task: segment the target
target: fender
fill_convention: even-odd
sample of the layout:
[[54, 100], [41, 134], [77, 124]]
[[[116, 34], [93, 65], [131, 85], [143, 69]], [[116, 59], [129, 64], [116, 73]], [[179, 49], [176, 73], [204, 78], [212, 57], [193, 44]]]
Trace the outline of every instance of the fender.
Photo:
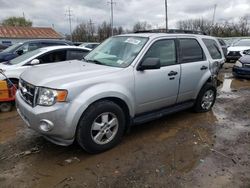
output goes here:
[[133, 117], [135, 112], [134, 108], [135, 100], [133, 96], [131, 91], [129, 89], [115, 83], [100, 83], [102, 84], [95, 85], [85, 90], [72, 101], [71, 100], [66, 119], [67, 124], [71, 124], [72, 127], [74, 127], [74, 133], [81, 117], [84, 112], [90, 105], [99, 100], [112, 97], [121, 99], [122, 100], [127, 104], [129, 111], [130, 116]]
[[206, 82], [207, 84], [207, 82], [212, 76], [210, 71], [207, 71], [200, 80], [196, 88], [195, 99], [196, 99], [201, 89], [204, 85]]

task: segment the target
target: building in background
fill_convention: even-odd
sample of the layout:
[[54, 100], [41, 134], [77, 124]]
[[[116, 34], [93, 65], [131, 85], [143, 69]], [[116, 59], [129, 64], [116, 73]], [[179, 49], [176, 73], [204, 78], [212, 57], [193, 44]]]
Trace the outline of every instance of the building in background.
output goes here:
[[64, 36], [63, 36], [54, 30], [55, 29], [44, 27], [20, 27], [4, 26], [0, 26], [0, 44], [2, 44], [6, 46], [9, 46], [18, 42], [20, 42], [32, 39], [64, 39]]

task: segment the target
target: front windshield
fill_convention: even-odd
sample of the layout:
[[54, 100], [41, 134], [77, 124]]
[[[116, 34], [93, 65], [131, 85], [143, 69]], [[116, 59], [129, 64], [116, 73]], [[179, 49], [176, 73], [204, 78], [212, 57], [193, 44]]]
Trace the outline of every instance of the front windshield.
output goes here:
[[250, 46], [250, 40], [242, 40], [238, 41], [238, 42], [233, 45], [235, 46]]
[[87, 62], [99, 64], [116, 67], [121, 67], [123, 68], [129, 66], [141, 50], [147, 41], [149, 39], [145, 37], [123, 36], [116, 36], [118, 37], [113, 37], [108, 39], [91, 52], [84, 58]]
[[2, 51], [2, 52], [6, 52], [7, 53], [11, 52], [22, 45], [24, 43], [17, 43], [9, 47]]
[[26, 60], [27, 60], [32, 57], [35, 56], [40, 53], [44, 51], [44, 49], [39, 49], [32, 51], [28, 52], [9, 61], [9, 63], [13, 65], [18, 64]]

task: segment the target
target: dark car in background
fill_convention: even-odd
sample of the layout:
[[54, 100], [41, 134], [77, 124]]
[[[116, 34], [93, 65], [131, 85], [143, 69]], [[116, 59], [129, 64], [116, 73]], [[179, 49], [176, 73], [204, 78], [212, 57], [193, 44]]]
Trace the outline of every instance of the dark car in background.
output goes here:
[[6, 49], [7, 48], [9, 47], [1, 44], [0, 45], [0, 52]]
[[249, 53], [247, 54], [246, 55], [242, 57], [237, 61], [236, 62], [232, 70], [235, 77], [250, 78], [250, 55]]
[[33, 40], [17, 43], [0, 52], [0, 63], [3, 62], [8, 61], [17, 57], [18, 56], [30, 51], [36, 50], [36, 49], [49, 46], [68, 45], [73, 45], [72, 42], [63, 40], [47, 40], [43, 39], [45, 40]]

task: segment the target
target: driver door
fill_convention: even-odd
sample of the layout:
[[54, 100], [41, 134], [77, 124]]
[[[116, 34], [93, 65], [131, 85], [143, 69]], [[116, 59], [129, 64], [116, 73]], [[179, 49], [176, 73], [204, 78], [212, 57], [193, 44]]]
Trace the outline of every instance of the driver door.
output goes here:
[[175, 39], [166, 39], [160, 40], [154, 42], [144, 56], [141, 62], [148, 58], [160, 58], [161, 68], [159, 69], [139, 71], [135, 69], [135, 85], [136, 107], [136, 114], [138, 114], [155, 110], [165, 107], [173, 105], [176, 103], [179, 88], [180, 72], [180, 66], [177, 62], [176, 45]]

